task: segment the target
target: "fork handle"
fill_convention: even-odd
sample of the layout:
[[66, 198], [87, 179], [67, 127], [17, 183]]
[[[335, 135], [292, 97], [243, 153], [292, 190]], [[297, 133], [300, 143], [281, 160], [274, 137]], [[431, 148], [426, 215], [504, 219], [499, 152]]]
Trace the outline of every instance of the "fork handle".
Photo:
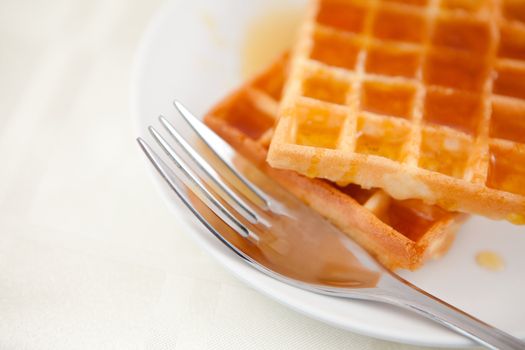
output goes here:
[[395, 283], [389, 283], [384, 294], [376, 295], [378, 300], [413, 311], [446, 327], [473, 340], [478, 343], [490, 349], [512, 350], [525, 349], [525, 343], [517, 338], [494, 327], [472, 316], [418, 288], [405, 281], [395, 280]]

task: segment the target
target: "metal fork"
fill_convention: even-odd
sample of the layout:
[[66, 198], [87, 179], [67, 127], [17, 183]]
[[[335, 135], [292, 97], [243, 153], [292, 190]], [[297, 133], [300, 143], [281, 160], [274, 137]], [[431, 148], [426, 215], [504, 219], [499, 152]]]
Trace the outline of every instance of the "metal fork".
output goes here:
[[[250, 256], [249, 250], [243, 249], [235, 239], [241, 237], [249, 245], [257, 247], [262, 245], [261, 238], [267, 228], [284, 220], [295, 221], [293, 208], [289, 208], [276, 197], [256, 185], [235, 168], [234, 162], [237, 158], [237, 152], [177, 101], [173, 104], [184, 120], [213, 153], [214, 161], [220, 162], [219, 166], [212, 166], [208, 160], [189, 143], [165, 117], [159, 117], [159, 121], [174, 143], [173, 147], [152, 125], [148, 128], [153, 138], [172, 161], [171, 167], [153, 150], [143, 138], [137, 138], [138, 143], [157, 171], [185, 205], [213, 235], [255, 269], [282, 282], [311, 292], [334, 297], [382, 302], [413, 311], [461, 334], [490, 349], [525, 349], [524, 342], [490, 325], [427, 293], [385, 268], [356, 243], [350, 241], [344, 244], [357, 259], [363, 268], [377, 277], [373, 285], [358, 280], [338, 281], [338, 283], [312, 281], [281, 271], [277, 271], [258, 257]], [[221, 219], [222, 223], [210, 220], [210, 216], [205, 214], [208, 209]], [[307, 223], [300, 226], [286, 226], [291, 230], [304, 229]], [[234, 181], [224, 179], [224, 171], [234, 177]], [[227, 235], [225, 228], [236, 233], [238, 237]], [[326, 230], [337, 230], [327, 223]], [[305, 261], [314, 257], [303, 256]], [[239, 187], [243, 187], [241, 193], [237, 192]]]

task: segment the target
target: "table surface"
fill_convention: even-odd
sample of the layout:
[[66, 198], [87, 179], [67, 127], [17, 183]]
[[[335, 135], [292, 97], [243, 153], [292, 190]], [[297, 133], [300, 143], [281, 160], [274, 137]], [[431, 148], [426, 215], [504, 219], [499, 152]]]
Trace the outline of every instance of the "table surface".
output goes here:
[[0, 157], [2, 163], [0, 177], [0, 349], [381, 349], [412, 349], [416, 347], [385, 342], [346, 332], [307, 318], [278, 304], [241, 283], [208, 256], [183, 232], [154, 189], [143, 159], [135, 143], [133, 126], [128, 105], [131, 67], [138, 41], [150, 18], [161, 4], [160, 0], [125, 1], [121, 0], [2, 0], [0, 4], [0, 96]]

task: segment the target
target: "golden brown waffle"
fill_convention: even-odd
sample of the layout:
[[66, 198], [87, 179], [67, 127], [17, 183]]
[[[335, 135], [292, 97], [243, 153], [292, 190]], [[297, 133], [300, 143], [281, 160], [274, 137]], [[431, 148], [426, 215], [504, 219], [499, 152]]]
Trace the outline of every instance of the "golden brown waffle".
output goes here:
[[398, 201], [392, 199], [380, 190], [364, 190], [354, 184], [342, 188], [324, 180], [307, 178], [292, 171], [273, 169], [266, 164], [267, 149], [278, 110], [278, 105], [284, 80], [284, 67], [286, 60], [283, 58], [254, 80], [246, 84], [217, 105], [204, 119], [207, 124], [249, 160], [270, 177], [314, 209], [327, 218], [378, 258], [383, 264], [392, 269], [399, 268], [416, 269], [429, 257], [437, 257], [445, 253], [455, 237], [455, 232], [465, 218], [465, 215], [447, 212], [435, 206], [426, 205], [417, 200]]
[[280, 112], [280, 117], [267, 159], [273, 167], [293, 170], [311, 177], [325, 178], [341, 184], [355, 183], [367, 188], [381, 188], [397, 199], [417, 198], [447, 209], [475, 213], [497, 219], [504, 218], [518, 224], [525, 224], [525, 1], [471, 0], [319, 0], [313, 2], [302, 28], [293, 55]]

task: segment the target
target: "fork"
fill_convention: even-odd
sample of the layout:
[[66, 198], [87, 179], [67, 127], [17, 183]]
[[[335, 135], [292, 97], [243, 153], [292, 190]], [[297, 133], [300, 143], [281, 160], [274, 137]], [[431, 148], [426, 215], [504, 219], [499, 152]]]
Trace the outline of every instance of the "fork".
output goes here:
[[[239, 171], [236, 165], [238, 158], [235, 150], [192, 114], [177, 100], [173, 103], [185, 122], [212, 153], [206, 157], [189, 143], [171, 122], [161, 115], [159, 121], [166, 133], [170, 135], [171, 143], [153, 126], [149, 126], [148, 131], [169, 159], [162, 157], [140, 136], [137, 141], [150, 162], [178, 197], [197, 219], [218, 239], [244, 261], [257, 270], [275, 279], [295, 287], [312, 292], [333, 297], [381, 302], [407, 309], [436, 322], [490, 349], [525, 349], [524, 342], [480, 320], [420, 289], [383, 266], [356, 243], [347, 238], [343, 244], [349, 255], [358, 262], [344, 273], [328, 278], [313, 278], [300, 270], [300, 266], [307, 266], [312, 261], [318, 261], [321, 254], [309, 255], [308, 251], [292, 256], [278, 251], [274, 236], [268, 234], [272, 227], [278, 227], [289, 235], [291, 242], [300, 245], [296, 238], [308, 230], [313, 226], [334, 236], [343, 234], [329, 224], [318, 226], [314, 213], [299, 210], [266, 186], [257, 185], [247, 174]], [[268, 262], [280, 253], [281, 262], [295, 261], [299, 269], [287, 268]]]

